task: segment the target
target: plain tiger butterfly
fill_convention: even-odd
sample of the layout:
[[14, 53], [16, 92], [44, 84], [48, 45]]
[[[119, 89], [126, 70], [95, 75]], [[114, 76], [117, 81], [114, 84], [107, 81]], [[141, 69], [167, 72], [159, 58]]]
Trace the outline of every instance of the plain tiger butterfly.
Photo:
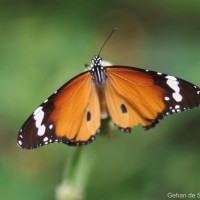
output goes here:
[[139, 124], [146, 129], [152, 128], [162, 119], [170, 115], [197, 107], [200, 103], [200, 88], [193, 84], [179, 78], [166, 74], [134, 67], [112, 65], [104, 66], [104, 63], [99, 55], [92, 57], [92, 64], [88, 66], [88, 70], [78, 75], [70, 80], [48, 98], [34, 111], [21, 128], [18, 135], [17, 142], [20, 147], [27, 149], [33, 149], [50, 143], [59, 142], [69, 145], [77, 146], [90, 143], [95, 139], [96, 135], [100, 128], [102, 119], [110, 117], [112, 121], [121, 131], [130, 132], [132, 128]]

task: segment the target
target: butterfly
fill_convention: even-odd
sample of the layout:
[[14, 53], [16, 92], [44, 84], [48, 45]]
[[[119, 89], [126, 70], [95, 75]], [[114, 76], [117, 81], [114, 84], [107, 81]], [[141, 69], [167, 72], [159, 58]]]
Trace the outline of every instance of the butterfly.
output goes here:
[[139, 124], [147, 130], [157, 125], [159, 121], [168, 116], [177, 113], [199, 106], [200, 102], [200, 88], [193, 84], [179, 78], [166, 74], [134, 67], [110, 65], [106, 66], [101, 57], [98, 55], [93, 57], [91, 66], [88, 66], [88, 70], [78, 75], [70, 80], [43, 102], [31, 115], [26, 121], [19, 131], [17, 142], [20, 147], [27, 149], [33, 149], [50, 143], [59, 142], [69, 145], [79, 146], [90, 143], [95, 139], [96, 135], [99, 131], [101, 124], [101, 120], [110, 117], [112, 121], [121, 131], [130, 132], [132, 128]]

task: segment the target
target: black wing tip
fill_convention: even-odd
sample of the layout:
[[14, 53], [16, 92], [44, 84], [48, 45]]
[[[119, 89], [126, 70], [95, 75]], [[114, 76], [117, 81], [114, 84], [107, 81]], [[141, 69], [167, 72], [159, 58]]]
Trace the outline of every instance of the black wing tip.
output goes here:
[[[191, 110], [192, 109], [199, 107], [200, 104], [197, 104], [193, 105], [193, 107], [186, 107], [177, 109], [175, 108], [167, 109], [165, 112], [165, 114], [159, 113], [156, 119], [152, 120], [151, 124], [146, 126], [144, 126], [142, 127], [146, 130], [149, 130], [153, 128], [157, 125], [158, 125], [160, 121], [174, 114], [180, 113]], [[150, 121], [149, 119], [148, 121]]]

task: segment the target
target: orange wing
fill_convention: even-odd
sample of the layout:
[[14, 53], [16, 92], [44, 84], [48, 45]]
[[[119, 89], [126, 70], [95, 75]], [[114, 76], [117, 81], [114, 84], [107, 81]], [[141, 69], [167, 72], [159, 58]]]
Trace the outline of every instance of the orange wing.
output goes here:
[[148, 129], [156, 125], [160, 120], [169, 115], [174, 113], [183, 111], [199, 105], [200, 101], [197, 87], [190, 83], [181, 79], [178, 79], [172, 76], [151, 71], [136, 68], [132, 67], [120, 67], [115, 66], [111, 67], [107, 67], [106, 70], [107, 79], [105, 85], [105, 94], [107, 107], [112, 120], [120, 129], [126, 132], [130, 132], [131, 128], [139, 124]]
[[35, 148], [47, 144], [54, 142], [61, 142], [65, 143], [69, 145], [79, 145], [86, 144], [94, 140], [96, 132], [97, 132], [100, 126], [100, 106], [97, 92], [94, 84], [91, 77], [90, 72], [84, 72], [76, 77], [69, 81], [57, 91], [35, 110], [35, 111], [28, 119], [24, 124], [21, 129], [19, 133], [18, 140], [18, 144], [23, 148]]

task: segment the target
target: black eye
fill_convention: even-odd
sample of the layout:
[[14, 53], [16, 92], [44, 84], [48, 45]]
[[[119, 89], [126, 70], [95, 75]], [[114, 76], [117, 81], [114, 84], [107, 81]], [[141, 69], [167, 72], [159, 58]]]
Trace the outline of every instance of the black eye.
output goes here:
[[86, 116], [86, 120], [89, 121], [91, 120], [91, 112], [88, 111]]
[[120, 107], [122, 111], [122, 113], [127, 113], [127, 109], [125, 105], [123, 104], [122, 103]]

